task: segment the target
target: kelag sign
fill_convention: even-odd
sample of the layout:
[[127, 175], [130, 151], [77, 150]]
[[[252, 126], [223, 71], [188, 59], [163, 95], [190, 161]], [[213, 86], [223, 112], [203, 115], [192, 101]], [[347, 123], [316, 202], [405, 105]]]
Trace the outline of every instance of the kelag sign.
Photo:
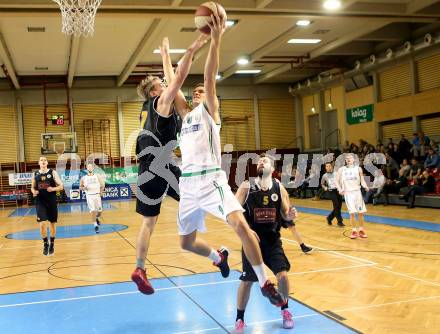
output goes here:
[[369, 122], [373, 120], [373, 113], [374, 107], [373, 103], [368, 105], [362, 106], [354, 108], [348, 109], [347, 108], [346, 113], [347, 123], [351, 125], [353, 124], [357, 124], [367, 122]]

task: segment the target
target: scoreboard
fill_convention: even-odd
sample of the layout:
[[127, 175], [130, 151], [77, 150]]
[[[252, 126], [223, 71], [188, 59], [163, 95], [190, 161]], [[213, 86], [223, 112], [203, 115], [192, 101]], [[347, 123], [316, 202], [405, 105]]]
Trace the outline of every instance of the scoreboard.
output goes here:
[[64, 125], [64, 115], [52, 115], [51, 117], [52, 125]]

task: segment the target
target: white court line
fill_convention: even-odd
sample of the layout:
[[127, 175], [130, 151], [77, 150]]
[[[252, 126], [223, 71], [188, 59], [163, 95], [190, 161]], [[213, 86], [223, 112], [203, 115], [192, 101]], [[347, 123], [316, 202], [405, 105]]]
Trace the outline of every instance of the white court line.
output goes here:
[[397, 275], [414, 280], [426, 283], [430, 285], [434, 285], [435, 286], [440, 287], [440, 283], [428, 281], [423, 279], [418, 278], [405, 274], [391, 270], [384, 268], [383, 268], [376, 266], [372, 267], [374, 268], [383, 271], [391, 273]]
[[[408, 300], [400, 301], [385, 303], [374, 305], [345, 308], [333, 310], [333, 312], [339, 312], [356, 310], [373, 308], [385, 306], [398, 304], [415, 302], [419, 301], [435, 299], [440, 298], [440, 296], [433, 296], [429, 297], [425, 297], [412, 299]], [[215, 330], [222, 329], [219, 327], [214, 327], [216, 328], [211, 328], [195, 330], [191, 331], [179, 332], [172, 333], [175, 334], [181, 334], [200, 333]], [[281, 321], [283, 320], [281, 318], [259, 322], [255, 322], [247, 323], [248, 326], [274, 322]], [[298, 316], [293, 316], [294, 319], [309, 317], [323, 315], [319, 313], [311, 313], [307, 314]], [[230, 325], [225, 328], [233, 328], [235, 325]]]
[[[320, 269], [308, 271], [300, 272], [296, 272], [287, 274], [288, 276], [304, 274], [312, 273], [325, 272], [336, 271], [346, 269], [358, 268], [363, 267], [373, 267], [374, 265], [375, 264], [370, 264], [364, 263], [366, 264], [361, 264], [357, 265], [342, 267], [332, 268]], [[268, 277], [276, 277], [272, 275]]]
[[[65, 242], [60, 242], [58, 238], [57, 240], [57, 244], [59, 248], [59, 245], [64, 245], [88, 243], [106, 242], [109, 241], [119, 240], [123, 241], [124, 240], [119, 237], [119, 238], [115, 238], [98, 240], [79, 241], [75, 242], [69, 242], [63, 243]], [[41, 248], [41, 245], [37, 245], [33, 246], [28, 246], [10, 247], [6, 247], [2, 249], [6, 250], [18, 249], [37, 248]], [[21, 240], [24, 241], [36, 241], [34, 240]], [[13, 240], [17, 240], [15, 239], [10, 239]]]
[[[372, 265], [377, 265], [378, 263], [365, 259], [358, 257], [345, 254], [336, 251], [332, 251], [327, 249], [312, 245], [309, 246], [313, 246], [311, 247], [330, 253], [338, 257], [348, 259], [352, 261], [355, 261]], [[280, 238], [283, 240], [293, 244], [299, 244], [295, 241], [290, 239], [284, 238]]]
[[213, 328], [201, 329], [189, 331], [179, 332], [175, 332], [171, 334], [184, 334], [197, 333], [201, 333], [215, 330], [219, 330], [223, 329], [219, 327], [215, 327]]
[[[124, 240], [120, 237], [116, 238], [103, 239], [93, 240], [89, 239], [85, 241], [62, 242], [59, 238], [58, 240], [57, 238], [57, 243], [58, 247], [61, 245], [82, 244], [113, 241], [118, 240], [122, 241]], [[38, 248], [41, 248], [41, 245], [36, 245], [32, 246], [26, 246], [10, 247], [6, 247], [2, 249], [6, 250], [17, 249]], [[154, 236], [178, 236], [177, 232], [175, 233], [155, 233]], [[220, 228], [222, 229], [209, 230], [208, 233], [211, 232], [220, 232], [226, 230], [230, 230], [230, 228]], [[124, 237], [125, 239], [130, 240], [136, 240], [137, 236], [132, 236], [134, 237]], [[20, 240], [23, 241], [39, 241], [37, 240]], [[88, 236], [82, 236], [84, 237], [97, 236], [95, 235], [90, 235]], [[111, 232], [107, 234], [114, 233], [116, 232]], [[21, 233], [19, 232], [12, 232], [15, 233]], [[9, 239], [12, 240], [18, 240], [16, 239]], [[126, 231], [127, 229], [123, 230], [121, 231]], [[67, 226], [69, 225], [64, 225]]]
[[[41, 304], [70, 301], [77, 300], [108, 297], [122, 295], [133, 294], [138, 293], [137, 289], [136, 291], [132, 291], [117, 293], [86, 296], [80, 297], [76, 297], [60, 299], [46, 300], [33, 302], [12, 304], [0, 305], [0, 308], [16, 307], [20, 306], [24, 306], [37, 304]], [[236, 283], [241, 281], [237, 279], [235, 280], [228, 280], [187, 285], [182, 285], [155, 289], [156, 291], [160, 291], [180, 289], [194, 287], [214, 285], [223, 284]], [[327, 272], [340, 270], [347, 269], [364, 266], [370, 266], [367, 264], [363, 264], [361, 265], [344, 267], [323, 269], [293, 273], [288, 275], [296, 275], [313, 273], [318, 272]], [[268, 277], [276, 277], [272, 275]]]
[[[377, 263], [362, 258], [344, 254], [334, 251], [328, 251], [327, 249], [318, 247], [311, 245], [313, 247], [322, 250], [327, 251], [339, 257], [346, 258], [351, 260], [362, 261], [367, 264], [370, 264], [372, 268], [387, 272], [410, 279], [421, 282], [431, 285], [435, 286], [440, 287], [440, 283], [434, 282], [429, 281], [408, 275], [385, 268], [379, 267]], [[290, 239], [284, 238], [280, 238], [288, 242], [296, 244], [298, 243]]]
[[424, 297], [411, 299], [407, 300], [392, 302], [385, 303], [373, 305], [363, 306], [352, 307], [339, 309], [334, 310], [334, 312], [352, 311], [353, 310], [366, 309], [379, 307], [391, 305], [406, 303], [416, 302], [426, 300], [436, 299], [440, 298], [440, 295], [438, 296]]
[[[200, 329], [196, 330], [181, 332], [176, 332], [172, 334], [180, 334], [201, 333], [216, 330], [223, 329], [219, 327], [214, 328]], [[265, 320], [267, 321], [254, 322], [246, 323], [247, 327], [250, 326], [263, 324], [268, 323], [277, 322], [281, 322], [283, 318], [276, 318], [278, 319]], [[309, 317], [318, 316], [323, 316], [323, 315], [317, 312], [315, 313], [311, 313], [298, 316], [294, 316], [291, 318], [296, 319]], [[233, 328], [236, 326], [234, 325], [229, 325], [224, 327], [228, 328]]]

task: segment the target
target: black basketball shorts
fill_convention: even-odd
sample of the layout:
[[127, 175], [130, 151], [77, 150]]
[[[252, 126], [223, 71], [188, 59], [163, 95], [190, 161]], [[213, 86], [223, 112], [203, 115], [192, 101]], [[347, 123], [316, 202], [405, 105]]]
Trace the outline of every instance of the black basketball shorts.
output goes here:
[[[137, 193], [136, 212], [146, 217], [153, 217], [159, 215], [162, 201], [165, 196], [163, 195], [168, 195], [177, 201], [181, 200], [179, 194], [170, 186], [166, 180], [159, 176], [155, 175], [154, 178], [143, 184], [137, 186]], [[169, 164], [168, 168], [177, 180], [179, 180], [181, 173], [180, 169], [173, 165]], [[140, 175], [147, 171], [149, 167], [149, 163], [145, 163], [141, 161], [139, 167], [138, 175]], [[147, 203], [150, 201], [145, 201], [145, 198], [152, 200], [157, 203]]]
[[[290, 264], [283, 250], [281, 240], [277, 240], [274, 244], [268, 245], [260, 244], [264, 264], [266, 264], [273, 273], [275, 275], [283, 271], [290, 271]], [[242, 274], [239, 279], [243, 281], [257, 282], [258, 279], [250, 263], [246, 257], [242, 248]]]

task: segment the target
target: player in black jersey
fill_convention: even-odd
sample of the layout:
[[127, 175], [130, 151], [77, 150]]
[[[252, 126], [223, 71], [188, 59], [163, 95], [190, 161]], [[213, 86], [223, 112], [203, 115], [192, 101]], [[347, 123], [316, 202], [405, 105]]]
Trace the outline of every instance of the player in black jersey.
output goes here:
[[180, 62], [174, 75], [169, 54], [168, 38], [163, 39], [161, 50], [164, 71], [170, 86], [166, 87], [160, 78], [149, 76], [138, 85], [138, 94], [145, 99], [141, 113], [141, 122], [142, 130], [137, 138], [136, 153], [140, 163], [138, 181], [136, 212], [144, 217], [137, 241], [136, 268], [131, 277], [136, 284], [140, 292], [147, 294], [155, 293], [146, 276], [145, 264], [150, 238], [152, 234], [160, 212], [161, 203], [166, 194], [179, 201], [178, 188], [178, 182], [181, 172], [172, 160], [172, 151], [175, 147], [177, 136], [181, 127], [181, 119], [186, 113], [188, 108], [183, 94], [180, 90], [188, 74], [195, 52], [206, 43], [208, 36], [201, 34], [187, 50]]
[[[292, 224], [293, 219], [297, 216], [296, 208], [290, 207], [289, 195], [286, 190], [278, 180], [271, 177], [274, 170], [273, 160], [264, 154], [260, 156], [257, 168], [258, 177], [255, 181], [255, 185], [251, 186], [248, 181], [243, 182], [236, 193], [237, 198], [245, 210], [245, 217], [252, 230], [257, 234], [260, 242], [260, 246], [264, 262], [276, 276], [278, 283], [279, 291], [287, 298], [289, 294], [289, 283], [287, 273], [290, 268], [290, 264], [284, 252], [280, 236], [280, 230], [282, 226], [287, 227]], [[257, 279], [252, 267], [242, 250], [242, 256], [243, 272], [240, 278], [241, 282], [238, 290], [237, 301], [237, 309], [236, 328], [237, 332], [241, 332], [244, 328], [244, 313], [249, 298], [252, 285]], [[288, 302], [282, 308], [283, 328], [293, 328], [293, 323], [292, 316], [288, 309]]]
[[[54, 252], [54, 245], [56, 233], [56, 226], [58, 215], [56, 192], [63, 190], [63, 184], [56, 170], [48, 169], [48, 162], [46, 157], [42, 156], [39, 159], [39, 165], [40, 169], [34, 173], [32, 180], [31, 191], [36, 200], [37, 221], [40, 225], [40, 233], [44, 243], [43, 252], [43, 256], [52, 255]], [[47, 235], [47, 228], [50, 227], [50, 244], [49, 246]]]

